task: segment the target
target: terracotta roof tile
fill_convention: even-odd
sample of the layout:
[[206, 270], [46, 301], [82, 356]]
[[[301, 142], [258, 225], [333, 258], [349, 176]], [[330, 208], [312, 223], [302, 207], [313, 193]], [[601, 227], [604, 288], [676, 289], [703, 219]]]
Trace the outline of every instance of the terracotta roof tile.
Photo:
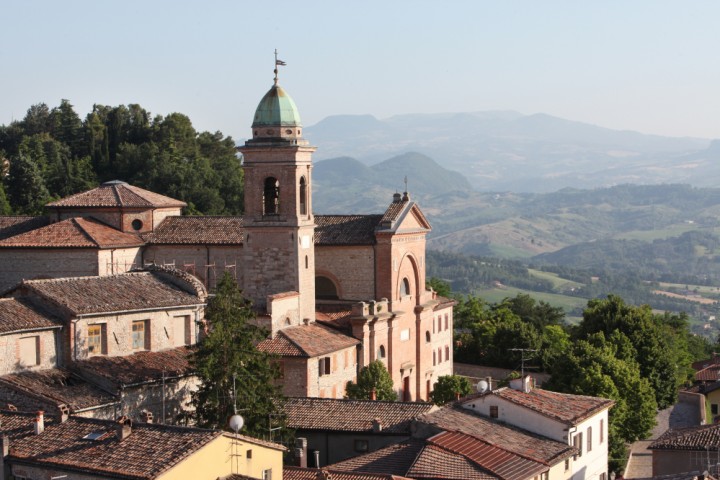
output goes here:
[[193, 305], [205, 303], [201, 298], [186, 291], [167, 281], [163, 281], [161, 272], [137, 272], [101, 277], [81, 277], [24, 281], [15, 289], [25, 292], [31, 292], [64, 307], [74, 315], [155, 308]]
[[406, 474], [416, 479], [430, 479], [441, 478], [445, 479], [490, 480], [495, 480], [499, 478], [468, 459], [460, 455], [454, 454], [438, 447], [431, 445], [427, 445]]
[[315, 218], [316, 225], [314, 239], [315, 245], [321, 246], [328, 245], [371, 245], [375, 244], [375, 230], [383, 216], [379, 215], [316, 215]]
[[275, 338], [264, 340], [258, 344], [258, 348], [264, 351], [284, 356], [307, 357], [315, 357], [357, 345], [361, 341], [333, 329], [314, 323], [286, 328], [277, 333]]
[[402, 477], [394, 475], [351, 472], [344, 472], [336, 470], [323, 468], [322, 469], [310, 468], [303, 468], [291, 466], [283, 466], [283, 480], [317, 480], [319, 471], [328, 473], [333, 480], [411, 480], [406, 477]]
[[33, 216], [0, 216], [0, 240], [24, 233], [48, 225], [50, 222], [49, 218], [45, 216], [31, 217]]
[[418, 421], [448, 431], [456, 431], [482, 439], [501, 448], [538, 461], [547, 464], [553, 464], [560, 459], [566, 459], [576, 451], [571, 446], [482, 416], [458, 405], [448, 405], [438, 410], [419, 417]]
[[388, 224], [393, 222], [397, 220], [410, 202], [407, 200], [403, 201], [395, 202], [390, 203], [390, 204], [382, 216], [381, 223]]
[[241, 245], [244, 239], [243, 228], [243, 217], [239, 216], [169, 216], [153, 232], [142, 235], [143, 239], [150, 244], [200, 244], [223, 245]]
[[652, 443], [648, 448], [654, 450], [704, 450], [716, 451], [720, 450], [720, 424], [711, 424], [678, 429], [669, 430]]
[[186, 207], [187, 203], [130, 185], [124, 182], [112, 181], [103, 184], [95, 189], [75, 194], [48, 204], [47, 207], [136, 207], [141, 208], [178, 207]]
[[288, 426], [293, 429], [362, 432], [371, 432], [373, 428], [373, 419], [379, 419], [383, 433], [400, 434], [410, 434], [410, 425], [412, 420], [418, 416], [429, 412], [437, 408], [430, 403], [370, 401], [342, 399], [307, 398], [293, 397], [286, 400], [284, 409], [287, 415]]
[[328, 469], [348, 472], [386, 474], [405, 476], [425, 447], [425, 441], [417, 439], [410, 439], [406, 441], [388, 446], [367, 454], [351, 458], [328, 466]]
[[597, 397], [567, 394], [536, 388], [527, 393], [506, 387], [485, 394], [499, 397], [511, 402], [567, 424], [575, 424], [593, 415], [598, 412], [611, 407], [615, 403], [611, 400]]
[[511, 480], [529, 478], [536, 476], [548, 470], [548, 466], [536, 461], [519, 455], [469, 435], [457, 432], [443, 432], [427, 440], [431, 443], [451, 452], [459, 454], [467, 458], [482, 468], [494, 474], [499, 478]]
[[720, 380], [720, 365], [715, 364], [700, 370], [695, 373], [695, 381], [715, 381]]
[[27, 248], [106, 248], [143, 246], [144, 242], [136, 235], [119, 231], [102, 223], [90, 218], [76, 217], [47, 225], [33, 230], [0, 240], [0, 247]]
[[[72, 375], [70, 371], [58, 368], [38, 371], [25, 371], [0, 377], [0, 384], [26, 395], [33, 397], [41, 397], [47, 401], [58, 405], [63, 404], [68, 405], [73, 412], [91, 407], [103, 405], [117, 401], [115, 397]], [[17, 405], [15, 396], [11, 399], [3, 399], [0, 395], [0, 401], [8, 400], [4, 403], [13, 403]]]
[[0, 335], [10, 333], [43, 329], [59, 328], [63, 325], [59, 319], [37, 307], [30, 299], [24, 298], [0, 298]]
[[[33, 415], [8, 412], [3, 412], [0, 416], [5, 433], [11, 437], [10, 462], [19, 461], [65, 471], [74, 471], [106, 477], [110, 476], [131, 479], [154, 479], [224, 433], [223, 432], [192, 428], [150, 424], [133, 424], [131, 434], [121, 441], [117, 436], [114, 422], [72, 416], [62, 424], [46, 417], [45, 430], [39, 435], [31, 434]], [[93, 432], [106, 432], [97, 441], [83, 438]]]
[[177, 347], [177, 348], [156, 352], [144, 351], [125, 356], [115, 356], [97, 355], [84, 360], [74, 362], [73, 369], [78, 371], [82, 377], [87, 374], [103, 378], [119, 387], [161, 380], [164, 376], [168, 378], [187, 376], [193, 373], [190, 359], [194, 350], [189, 347]]

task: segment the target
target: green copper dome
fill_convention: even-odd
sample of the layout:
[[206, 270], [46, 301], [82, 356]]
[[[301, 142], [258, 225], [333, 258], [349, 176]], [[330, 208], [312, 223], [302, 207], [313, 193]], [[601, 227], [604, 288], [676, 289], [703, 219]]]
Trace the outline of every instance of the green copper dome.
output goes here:
[[260, 102], [256, 110], [252, 127], [279, 126], [301, 126], [301, 120], [296, 105], [292, 99], [281, 87], [276, 84], [267, 92]]

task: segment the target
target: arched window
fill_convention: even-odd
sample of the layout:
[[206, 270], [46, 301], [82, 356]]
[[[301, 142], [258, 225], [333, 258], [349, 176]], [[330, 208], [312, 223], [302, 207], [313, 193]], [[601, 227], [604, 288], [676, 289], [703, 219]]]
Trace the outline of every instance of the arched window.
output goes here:
[[426, 331], [425, 337], [426, 341], [426, 343], [430, 343], [431, 341], [431, 335], [429, 331]]
[[299, 189], [299, 201], [300, 215], [307, 215], [307, 186], [305, 177], [304, 176], [300, 178]]
[[322, 276], [315, 276], [315, 293], [316, 299], [322, 299], [337, 300], [338, 298], [337, 289], [333, 281], [326, 277]]
[[377, 356], [380, 360], [381, 359], [385, 358], [386, 355], [385, 348], [383, 345], [379, 345], [381, 346], [378, 349]]
[[407, 278], [403, 278], [401, 283], [400, 286], [400, 297], [409, 296], [410, 294], [410, 283], [408, 279]]
[[275, 215], [279, 214], [279, 181], [273, 177], [269, 177], [265, 179], [263, 195], [263, 215]]

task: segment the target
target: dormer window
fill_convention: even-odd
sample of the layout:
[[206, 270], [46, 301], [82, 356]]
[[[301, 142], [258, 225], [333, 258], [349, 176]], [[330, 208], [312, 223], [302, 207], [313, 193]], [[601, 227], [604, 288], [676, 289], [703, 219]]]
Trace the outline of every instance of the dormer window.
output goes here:
[[273, 177], [265, 178], [263, 196], [263, 215], [279, 215], [279, 181]]

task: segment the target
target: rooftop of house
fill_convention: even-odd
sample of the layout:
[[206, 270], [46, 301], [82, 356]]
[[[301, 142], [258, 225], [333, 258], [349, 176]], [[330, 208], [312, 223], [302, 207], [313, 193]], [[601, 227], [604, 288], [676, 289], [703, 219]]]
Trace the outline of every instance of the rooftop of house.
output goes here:
[[720, 424], [712, 424], [669, 430], [649, 445], [648, 449], [655, 450], [699, 450], [703, 451], [707, 450], [716, 451], [720, 450]]
[[73, 367], [82, 377], [91, 376], [95, 378], [101, 378], [112, 384], [117, 388], [146, 383], [160, 381], [164, 378], [167, 379], [186, 376], [193, 373], [190, 360], [195, 349], [188, 347], [178, 347], [157, 352], [145, 351], [137, 352], [131, 355], [121, 356], [115, 356], [97, 355], [84, 360], [74, 362]]
[[29, 298], [23, 297], [17, 298], [0, 298], [0, 335], [30, 331], [43, 330], [57, 328], [61, 328], [63, 324], [58, 318], [45, 311]]
[[438, 408], [430, 403], [407, 402], [393, 402], [362, 400], [292, 397], [287, 399], [284, 410], [287, 416], [287, 423], [290, 428], [302, 430], [340, 431], [351, 432], [374, 432], [374, 424], [379, 425], [380, 429], [375, 429], [377, 433], [410, 435], [410, 427], [412, 420], [418, 416], [434, 410]]
[[[43, 370], [27, 371], [0, 376], [0, 403], [11, 403], [21, 411], [30, 411], [42, 408], [38, 402], [51, 403], [57, 406], [66, 405], [72, 412], [76, 412], [91, 408], [110, 404], [119, 401], [116, 397], [73, 375], [69, 370], [57, 368]], [[3, 398], [3, 394], [9, 389], [13, 393], [7, 398]]]
[[573, 455], [577, 451], [571, 446], [480, 415], [455, 403], [418, 417], [417, 422], [435, 427], [430, 433], [434, 434], [439, 430], [459, 432], [484, 440], [503, 449], [533, 460], [550, 465]]
[[695, 376], [695, 382], [714, 382], [720, 379], [720, 364], [713, 364], [700, 370], [696, 371]]
[[126, 208], [151, 208], [174, 207], [187, 207], [187, 203], [134, 186], [130, 185], [125, 182], [115, 180], [103, 183], [99, 187], [72, 195], [50, 203], [46, 206], [53, 208], [101, 207], [108, 208], [115, 208], [119, 207]]
[[50, 223], [49, 217], [45, 216], [0, 216], [0, 240], [24, 233], [44, 226]]
[[118, 436], [118, 422], [83, 418], [72, 416], [62, 423], [46, 417], [43, 431], [39, 434], [34, 433], [35, 415], [3, 411], [0, 415], [2, 432], [10, 437], [10, 453], [6, 461], [14, 462], [65, 471], [129, 479], [153, 479], [184, 460], [213, 440], [219, 437], [224, 432], [192, 428], [150, 424], [134, 424], [125, 439]]
[[[305, 468], [290, 466], [285, 466], [283, 473], [283, 480], [411, 480], [405, 477], [395, 475], [351, 472], [346, 472], [324, 468], [320, 469], [312, 468]], [[231, 480], [237, 480], [234, 476]]]
[[375, 234], [375, 230], [383, 215], [316, 215], [315, 218], [316, 225], [314, 237], [314, 242], [316, 246], [335, 245], [372, 245], [376, 243]]
[[700, 360], [692, 363], [692, 368], [697, 371], [704, 369], [713, 365], [720, 365], [720, 357], [717, 353], [713, 353], [711, 357], [707, 359]]
[[222, 245], [240, 245], [244, 242], [243, 227], [243, 217], [239, 216], [169, 216], [152, 232], [141, 235], [148, 244], [199, 244]]
[[94, 248], [98, 249], [113, 248], [125, 248], [138, 247], [144, 244], [140, 237], [134, 234], [122, 232], [92, 218], [76, 217], [45, 225], [0, 240], [0, 247], [5, 248]]
[[475, 398], [483, 396], [495, 396], [553, 419], [569, 425], [574, 425], [614, 405], [614, 401], [604, 398], [570, 394], [555, 392], [538, 388], [533, 388], [528, 392], [506, 387], [479, 394], [472, 395], [463, 400], [465, 404], [469, 403]]
[[35, 295], [65, 309], [73, 315], [80, 315], [186, 306], [201, 304], [206, 300], [200, 295], [190, 293], [190, 285], [187, 290], [179, 287], [177, 282], [168, 280], [167, 271], [143, 271], [114, 275], [94, 277], [75, 277], [55, 279], [25, 280], [10, 292], [18, 292], [22, 295]]
[[277, 333], [274, 338], [264, 340], [258, 344], [258, 348], [269, 353], [289, 357], [315, 357], [354, 346], [360, 343], [358, 339], [351, 337], [331, 328], [315, 323], [285, 328]]

